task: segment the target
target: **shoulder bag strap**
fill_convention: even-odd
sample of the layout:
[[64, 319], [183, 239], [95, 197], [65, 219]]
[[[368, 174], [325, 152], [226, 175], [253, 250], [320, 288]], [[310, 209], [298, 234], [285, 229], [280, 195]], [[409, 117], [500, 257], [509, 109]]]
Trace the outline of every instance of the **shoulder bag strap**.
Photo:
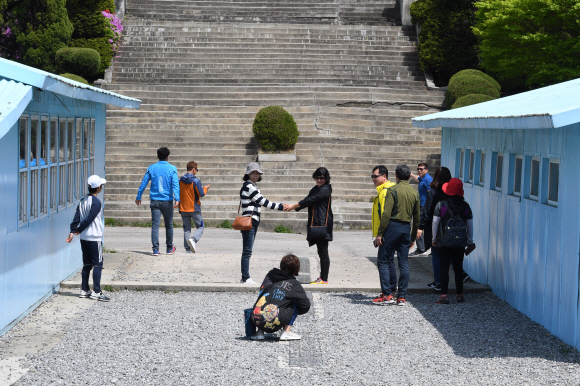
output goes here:
[[[327, 226], [328, 217], [329, 213], [329, 208], [331, 197], [331, 193], [329, 193], [329, 197], [327, 209], [327, 213], [325, 222], [325, 226]], [[315, 209], [315, 205], [313, 205], [313, 207], [311, 219], [311, 226], [315, 226], [313, 224], [313, 220]]]

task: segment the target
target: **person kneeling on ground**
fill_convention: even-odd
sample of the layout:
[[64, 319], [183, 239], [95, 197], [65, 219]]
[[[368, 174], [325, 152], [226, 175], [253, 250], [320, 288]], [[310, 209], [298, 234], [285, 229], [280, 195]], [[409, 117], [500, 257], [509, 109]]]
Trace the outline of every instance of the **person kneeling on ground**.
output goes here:
[[300, 261], [295, 255], [289, 254], [282, 258], [280, 265], [280, 269], [276, 268], [272, 269], [266, 276], [261, 286], [259, 295], [254, 307], [251, 317], [252, 322], [259, 329], [251, 339], [257, 340], [261, 340], [265, 339], [264, 332], [273, 333], [283, 328], [283, 332], [280, 337], [281, 341], [290, 340], [300, 340], [301, 336], [290, 331], [292, 325], [298, 315], [306, 314], [310, 308], [310, 302], [302, 286], [295, 278], [298, 274], [300, 270]]

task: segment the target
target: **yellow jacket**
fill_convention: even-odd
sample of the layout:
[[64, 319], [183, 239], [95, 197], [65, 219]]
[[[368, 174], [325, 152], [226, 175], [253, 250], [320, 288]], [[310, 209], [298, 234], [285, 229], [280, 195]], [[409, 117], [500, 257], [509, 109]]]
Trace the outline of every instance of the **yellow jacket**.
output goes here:
[[384, 211], [384, 203], [388, 188], [389, 188], [395, 185], [393, 182], [388, 181], [381, 185], [376, 187], [377, 192], [377, 196], [373, 199], [372, 218], [372, 235], [374, 239], [377, 235], [377, 234], [380, 223], [381, 218]]

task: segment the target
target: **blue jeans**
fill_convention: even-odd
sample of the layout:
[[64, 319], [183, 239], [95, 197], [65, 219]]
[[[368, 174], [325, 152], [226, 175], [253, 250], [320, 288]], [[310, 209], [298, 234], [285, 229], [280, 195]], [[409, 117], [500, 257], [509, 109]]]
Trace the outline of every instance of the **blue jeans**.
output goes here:
[[293, 302], [294, 312], [292, 317], [289, 323], [287, 324], [292, 327], [298, 315], [298, 309], [296, 300], [293, 300]]
[[431, 248], [432, 256], [432, 263], [434, 274], [434, 280], [437, 284], [441, 284], [440, 267], [439, 251], [437, 247], [432, 246]]
[[[396, 269], [394, 261], [394, 255], [387, 256], [386, 248], [386, 244], [384, 243], [378, 248], [378, 255], [377, 264], [379, 271], [380, 281], [382, 292], [386, 295], [396, 291], [397, 285]], [[384, 277], [382, 276], [390, 278], [388, 282], [385, 282], [382, 278]], [[384, 291], [387, 287], [390, 288], [388, 293]]]
[[393, 260], [395, 251], [397, 252], [398, 261], [400, 273], [398, 287], [398, 298], [405, 298], [409, 280], [409, 269], [408, 258], [409, 248], [411, 244], [411, 234], [410, 236], [411, 227], [409, 223], [403, 223], [394, 221], [390, 221], [383, 237], [383, 243], [385, 246], [385, 256], [382, 260], [378, 261], [378, 265], [382, 291], [386, 295], [391, 295], [392, 289], [391, 276], [388, 261]]
[[241, 259], [241, 265], [242, 281], [245, 281], [250, 278], [249, 269], [250, 260], [252, 253], [253, 246], [256, 234], [258, 229], [259, 224], [256, 220], [252, 220], [252, 228], [247, 231], [241, 231], [242, 236], [243, 240], [243, 249]]
[[[204, 229], [204, 224], [202, 215], [201, 210], [197, 210], [194, 212], [181, 212], [182, 222], [183, 220], [184, 240], [184, 249], [189, 250], [190, 248], [187, 242], [189, 238], [193, 239], [196, 244], [202, 236]], [[192, 220], [196, 228], [195, 233], [191, 237]]]
[[167, 250], [170, 250], [173, 246], [173, 201], [164, 201], [150, 200], [150, 206], [152, 217], [152, 222], [151, 239], [153, 246], [153, 250], [159, 250], [159, 228], [161, 215], [163, 215], [166, 232], [166, 240]]

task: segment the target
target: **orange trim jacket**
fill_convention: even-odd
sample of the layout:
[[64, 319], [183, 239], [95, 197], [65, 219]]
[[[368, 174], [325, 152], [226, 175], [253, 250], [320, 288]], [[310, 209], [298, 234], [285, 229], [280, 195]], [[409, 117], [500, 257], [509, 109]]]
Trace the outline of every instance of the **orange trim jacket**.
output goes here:
[[207, 188], [203, 188], [199, 179], [190, 173], [186, 173], [180, 180], [180, 212], [195, 212], [195, 204], [201, 205], [200, 198], [204, 196], [207, 192]]

